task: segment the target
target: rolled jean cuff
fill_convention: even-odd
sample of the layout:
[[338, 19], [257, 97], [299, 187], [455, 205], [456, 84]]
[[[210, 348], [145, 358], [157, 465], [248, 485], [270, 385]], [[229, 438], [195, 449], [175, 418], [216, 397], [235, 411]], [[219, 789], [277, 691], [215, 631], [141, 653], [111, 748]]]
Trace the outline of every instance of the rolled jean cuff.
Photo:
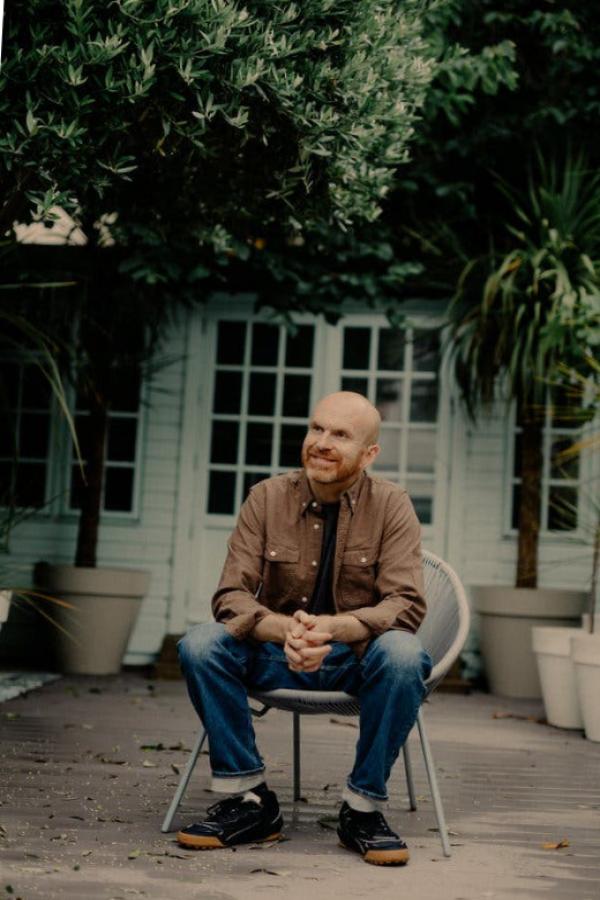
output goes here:
[[221, 776], [213, 775], [211, 779], [211, 790], [216, 793], [231, 794], [248, 791], [262, 783], [265, 779], [264, 772], [264, 768], [253, 773], [228, 776]]
[[[348, 778], [348, 780], [342, 794], [342, 799], [346, 800], [351, 807], [361, 811], [367, 812], [382, 809], [384, 804], [388, 801], [387, 796], [381, 796], [355, 787]], [[353, 804], [360, 804], [360, 806]]]

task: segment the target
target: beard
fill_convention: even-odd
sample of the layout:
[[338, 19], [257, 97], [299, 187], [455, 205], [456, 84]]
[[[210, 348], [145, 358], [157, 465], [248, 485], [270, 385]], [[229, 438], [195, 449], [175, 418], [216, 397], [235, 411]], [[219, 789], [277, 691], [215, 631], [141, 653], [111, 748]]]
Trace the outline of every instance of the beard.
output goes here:
[[302, 447], [302, 463], [308, 477], [314, 482], [324, 484], [333, 484], [345, 482], [360, 471], [360, 454], [349, 460], [343, 460], [333, 456], [320, 454], [310, 448]]

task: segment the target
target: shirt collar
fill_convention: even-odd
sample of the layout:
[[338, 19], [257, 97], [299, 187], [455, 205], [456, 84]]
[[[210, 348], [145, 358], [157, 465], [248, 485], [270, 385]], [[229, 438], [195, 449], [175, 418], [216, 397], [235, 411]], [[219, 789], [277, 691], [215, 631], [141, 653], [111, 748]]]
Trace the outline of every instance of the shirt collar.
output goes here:
[[[299, 490], [300, 515], [304, 515], [310, 508], [319, 513], [322, 508], [321, 504], [316, 500], [311, 491], [308, 479], [304, 470], [299, 470], [295, 482]], [[340, 499], [341, 503], [346, 503], [349, 508], [351, 513], [354, 514], [358, 501], [360, 492], [367, 476], [365, 472], [363, 471], [349, 489], [345, 491]]]

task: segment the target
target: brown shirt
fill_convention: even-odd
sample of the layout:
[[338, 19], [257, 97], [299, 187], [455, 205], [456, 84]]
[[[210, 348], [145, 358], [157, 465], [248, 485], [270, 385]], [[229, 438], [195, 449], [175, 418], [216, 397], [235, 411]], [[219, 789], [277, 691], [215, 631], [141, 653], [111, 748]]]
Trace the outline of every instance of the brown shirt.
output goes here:
[[[242, 506], [236, 527], [229, 540], [228, 553], [217, 590], [211, 602], [215, 620], [225, 623], [229, 632], [238, 639], [246, 638], [260, 619], [272, 612], [291, 615], [298, 609], [306, 608], [311, 598], [320, 562], [323, 520], [304, 471], [300, 470], [264, 480], [255, 486]], [[425, 614], [419, 523], [406, 490], [384, 480], [363, 473], [341, 498], [333, 572], [333, 595], [336, 613], [351, 613], [369, 628], [374, 637], [394, 628], [415, 633]], [[353, 645], [358, 655], [362, 654], [369, 641]]]

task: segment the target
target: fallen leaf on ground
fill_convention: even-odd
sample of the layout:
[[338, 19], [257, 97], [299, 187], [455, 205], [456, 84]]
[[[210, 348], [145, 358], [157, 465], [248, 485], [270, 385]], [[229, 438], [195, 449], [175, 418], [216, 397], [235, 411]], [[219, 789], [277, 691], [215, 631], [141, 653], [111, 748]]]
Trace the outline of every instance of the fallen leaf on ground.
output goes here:
[[289, 871], [280, 870], [280, 871], [263, 868], [252, 869], [250, 874], [265, 874], [284, 877], [290, 874]]
[[179, 775], [180, 773], [180, 766], [172, 763], [171, 766], [171, 768], [174, 773]]
[[144, 760], [142, 764], [143, 767], [157, 767], [157, 764], [148, 760]]
[[343, 725], [347, 727], [358, 728], [358, 723], [335, 718], [330, 718], [330, 723], [335, 724]]
[[339, 821], [337, 816], [323, 816], [317, 820], [317, 823], [323, 828], [330, 830], [336, 830]]
[[165, 746], [161, 743], [157, 743], [155, 744], [144, 744], [140, 745], [140, 749], [146, 751], [152, 750], [153, 751], [161, 751], [165, 749]]
[[567, 838], [563, 838], [563, 839], [557, 842], [546, 842], [542, 844], [542, 848], [546, 850], [553, 850], [558, 849], [565, 848], [570, 846], [570, 842]]
[[546, 718], [541, 717], [537, 717], [533, 715], [525, 715], [508, 712], [497, 711], [492, 714], [492, 719], [511, 719], [534, 722], [540, 724], [547, 724]]
[[128, 855], [128, 859], [133, 860], [131, 859], [136, 859], [140, 856], [141, 852], [140, 848], [135, 850], [131, 851]]

